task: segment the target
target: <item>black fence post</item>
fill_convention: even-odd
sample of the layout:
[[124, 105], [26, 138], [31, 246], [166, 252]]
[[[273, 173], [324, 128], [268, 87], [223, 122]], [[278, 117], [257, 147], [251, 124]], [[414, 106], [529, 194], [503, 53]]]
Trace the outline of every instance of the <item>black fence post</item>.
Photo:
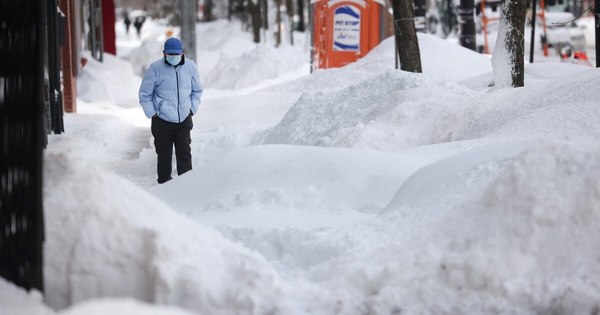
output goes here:
[[46, 13], [47, 21], [46, 25], [47, 51], [48, 84], [48, 103], [49, 123], [50, 131], [59, 134], [64, 132], [63, 111], [63, 103], [61, 89], [61, 81], [60, 74], [61, 68], [59, 48], [61, 37], [65, 37], [62, 33], [60, 21], [57, 9], [58, 5], [58, 0], [46, 0], [47, 5]]
[[2, 0], [0, 4], [0, 78], [0, 276], [26, 289], [36, 289], [43, 292], [43, 266], [42, 247], [44, 236], [44, 230], [42, 200], [42, 152], [46, 139], [46, 131], [44, 127], [44, 108], [46, 95], [44, 83], [45, 41], [48, 3], [44, 0]]

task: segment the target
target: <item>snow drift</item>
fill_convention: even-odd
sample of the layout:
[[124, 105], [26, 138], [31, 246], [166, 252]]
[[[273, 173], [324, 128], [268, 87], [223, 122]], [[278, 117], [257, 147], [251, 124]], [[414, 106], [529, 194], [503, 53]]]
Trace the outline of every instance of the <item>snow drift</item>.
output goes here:
[[130, 297], [159, 304], [173, 304], [202, 313], [227, 314], [239, 312], [266, 313], [276, 308], [279, 292], [277, 275], [261, 257], [225, 239], [217, 232], [176, 214], [162, 203], [139, 188], [99, 167], [73, 159], [64, 154], [49, 154], [45, 160], [44, 204], [47, 223], [47, 238], [45, 249], [46, 301], [53, 308], [62, 308], [85, 299], [107, 297]]
[[[339, 301], [340, 314], [372, 313], [379, 314], [407, 313], [412, 314], [531, 314], [548, 313], [571, 314], [592, 314], [598, 310], [600, 289], [596, 275], [599, 271], [600, 237], [597, 227], [600, 221], [600, 150], [588, 138], [574, 141], [526, 142], [486, 146], [444, 159], [423, 168], [407, 179], [383, 213], [375, 219], [328, 235], [327, 244], [343, 244], [345, 249], [311, 268], [306, 277], [329, 289]], [[470, 191], [466, 199], [462, 196], [464, 191]]]

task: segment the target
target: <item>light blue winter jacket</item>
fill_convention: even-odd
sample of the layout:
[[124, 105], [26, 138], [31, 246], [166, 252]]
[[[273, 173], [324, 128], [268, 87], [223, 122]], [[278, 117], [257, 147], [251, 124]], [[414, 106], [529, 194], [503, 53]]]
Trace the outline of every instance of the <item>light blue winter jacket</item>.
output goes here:
[[187, 118], [191, 111], [194, 115], [197, 112], [203, 90], [197, 68], [196, 64], [191, 60], [183, 57], [183, 61], [176, 67], [166, 64], [164, 57], [152, 63], [145, 74], [139, 90], [139, 101], [143, 109], [146, 116], [150, 118], [156, 115], [163, 120], [176, 123], [182, 122]]

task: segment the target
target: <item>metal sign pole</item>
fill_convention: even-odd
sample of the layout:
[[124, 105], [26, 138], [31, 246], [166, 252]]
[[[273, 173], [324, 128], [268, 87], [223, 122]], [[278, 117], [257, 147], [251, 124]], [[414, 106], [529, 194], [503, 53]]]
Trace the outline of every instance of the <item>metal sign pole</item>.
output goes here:
[[537, 0], [532, 0], [532, 29], [531, 33], [530, 52], [530, 63], [534, 63], [534, 49], [535, 37], [536, 17], [537, 13], [536, 12]]
[[179, 0], [178, 2], [180, 11], [181, 23], [181, 39], [183, 43], [184, 47], [184, 53], [186, 57], [196, 61], [196, 34], [195, 30], [196, 24], [197, 4], [196, 0]]

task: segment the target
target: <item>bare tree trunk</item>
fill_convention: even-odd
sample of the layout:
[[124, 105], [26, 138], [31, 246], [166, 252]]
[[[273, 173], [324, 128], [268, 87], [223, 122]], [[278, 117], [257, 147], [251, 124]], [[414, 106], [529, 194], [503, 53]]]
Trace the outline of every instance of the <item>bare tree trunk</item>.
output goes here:
[[269, 29], [268, 16], [268, 0], [260, 0], [263, 1], [262, 10], [263, 29], [267, 30]]
[[260, 11], [260, 5], [258, 0], [255, 4], [253, 0], [248, 0], [248, 12], [250, 16], [251, 20], [251, 24], [253, 33], [253, 40], [256, 44], [260, 42], [260, 28], [261, 24], [260, 17], [261, 16]]
[[397, 51], [400, 58], [401, 70], [418, 73], [422, 72], [420, 53], [414, 20], [414, 13], [412, 0], [392, 0], [393, 13], [395, 22], [395, 34]]
[[286, 0], [286, 11], [288, 18], [288, 24], [290, 40], [290, 44], [294, 46], [293, 31], [294, 31], [293, 26], [294, 7], [294, 3], [293, 0]]
[[249, 7], [244, 2], [242, 6], [242, 9], [240, 14], [235, 14], [238, 15], [241, 22], [241, 26], [243, 31], [247, 31], [251, 28], [251, 23], [249, 22], [251, 14], [250, 11]]
[[281, 43], [281, 12], [280, 8], [281, 6], [282, 0], [274, 0], [274, 1], [276, 8], [276, 18], [275, 22], [276, 26], [275, 34], [275, 47], [279, 47]]
[[459, 41], [462, 46], [471, 50], [476, 51], [476, 29], [474, 17], [474, 6], [475, 8], [474, 0], [460, 0], [460, 4], [458, 12], [459, 18], [460, 32]]
[[492, 58], [492, 62], [494, 69], [495, 85], [501, 87], [512, 85], [512, 87], [520, 87], [524, 86], [524, 50], [525, 52], [524, 32], [526, 8], [526, 0], [506, 0], [502, 5], [497, 41]]
[[232, 17], [233, 11], [233, 4], [234, 0], [228, 0], [228, 12], [227, 17], [230, 22]]
[[296, 30], [300, 32], [304, 32], [305, 30], [304, 8], [304, 0], [297, 0], [296, 11], [298, 15], [299, 18]]
[[212, 12], [213, 8], [213, 0], [205, 0], [204, 13], [204, 21], [209, 22], [213, 20], [214, 19], [213, 16]]

